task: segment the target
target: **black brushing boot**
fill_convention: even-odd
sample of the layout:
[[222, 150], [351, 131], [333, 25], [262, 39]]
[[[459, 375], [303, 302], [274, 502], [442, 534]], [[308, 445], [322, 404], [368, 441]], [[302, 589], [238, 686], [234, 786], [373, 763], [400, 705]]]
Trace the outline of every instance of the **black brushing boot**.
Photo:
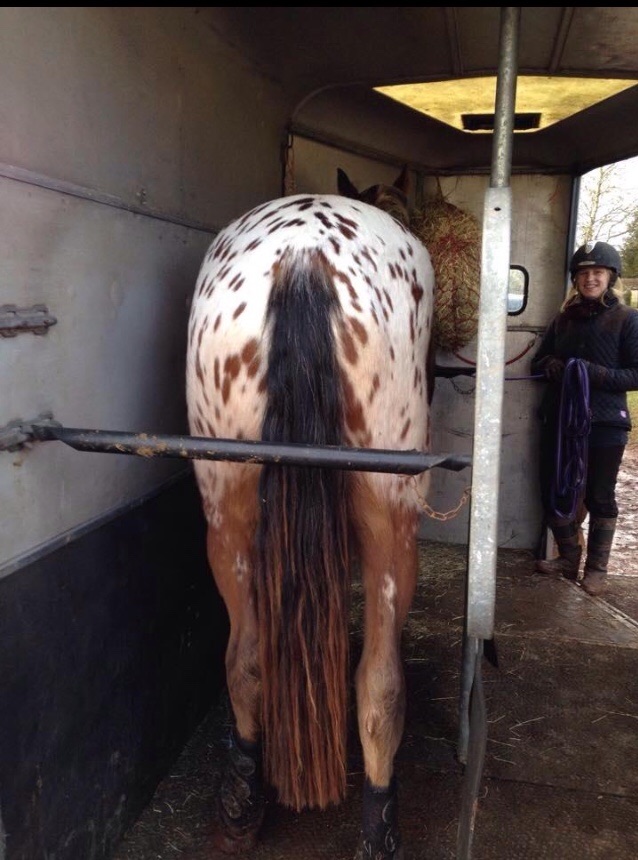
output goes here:
[[362, 816], [363, 826], [361, 842], [355, 860], [403, 860], [404, 854], [398, 829], [398, 818], [396, 778], [393, 777], [388, 788], [375, 788], [366, 777], [363, 792], [363, 809]]
[[231, 731], [227, 756], [218, 792], [217, 803], [220, 829], [215, 835], [215, 847], [227, 854], [239, 854], [247, 851], [254, 847], [264, 817], [265, 807], [265, 797], [262, 785], [261, 746], [259, 742], [249, 743], [241, 740], [235, 731]]

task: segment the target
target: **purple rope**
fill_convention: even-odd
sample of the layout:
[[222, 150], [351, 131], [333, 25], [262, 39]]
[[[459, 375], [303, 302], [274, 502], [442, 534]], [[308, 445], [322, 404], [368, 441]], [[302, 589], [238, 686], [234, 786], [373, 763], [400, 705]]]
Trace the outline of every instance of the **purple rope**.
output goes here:
[[533, 379], [543, 379], [545, 375], [541, 374], [533, 374], [535, 375], [517, 376], [511, 376], [505, 377], [505, 381], [517, 381]]
[[[574, 519], [587, 478], [588, 441], [591, 417], [589, 406], [589, 380], [585, 363], [579, 359], [571, 359], [567, 362], [563, 375], [558, 419], [556, 457], [556, 470], [550, 493], [550, 502], [554, 515], [560, 519]], [[505, 381], [516, 381], [532, 379], [544, 379], [544, 374], [505, 377]], [[568, 510], [562, 510], [557, 503], [558, 496], [568, 504]]]
[[[558, 519], [574, 519], [586, 480], [587, 474], [588, 443], [591, 421], [591, 415], [589, 405], [589, 379], [585, 363], [579, 359], [570, 359], [566, 364], [563, 376], [558, 420], [556, 454], [556, 470], [552, 486], [550, 499], [554, 514]], [[564, 511], [556, 501], [560, 497], [569, 508]]]

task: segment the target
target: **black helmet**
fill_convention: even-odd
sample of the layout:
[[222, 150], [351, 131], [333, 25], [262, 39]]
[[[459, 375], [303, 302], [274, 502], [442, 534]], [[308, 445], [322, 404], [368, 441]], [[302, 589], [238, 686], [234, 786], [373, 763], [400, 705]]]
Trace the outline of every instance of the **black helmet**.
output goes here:
[[573, 280], [577, 271], [585, 267], [596, 266], [608, 268], [612, 270], [617, 278], [621, 276], [621, 261], [620, 256], [614, 247], [607, 243], [600, 241], [587, 243], [578, 248], [571, 259], [570, 266], [570, 272]]

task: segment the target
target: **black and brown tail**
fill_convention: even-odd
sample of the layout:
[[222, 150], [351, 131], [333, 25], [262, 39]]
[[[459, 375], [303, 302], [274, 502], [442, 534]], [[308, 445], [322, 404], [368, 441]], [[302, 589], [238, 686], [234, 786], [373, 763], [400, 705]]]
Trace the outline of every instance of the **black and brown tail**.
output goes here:
[[[349, 575], [348, 472], [328, 468], [264, 465], [260, 485], [261, 515], [257, 541], [256, 590], [262, 685], [262, 721], [265, 777], [277, 791], [279, 802], [298, 810], [308, 807], [323, 808], [344, 798], [346, 782]], [[284, 260], [278, 268], [267, 311], [270, 340], [267, 376], [267, 402], [262, 435], [263, 441], [317, 445], [342, 445], [345, 408], [331, 320], [339, 311], [338, 297], [322, 254], [307, 252], [300, 261]]]

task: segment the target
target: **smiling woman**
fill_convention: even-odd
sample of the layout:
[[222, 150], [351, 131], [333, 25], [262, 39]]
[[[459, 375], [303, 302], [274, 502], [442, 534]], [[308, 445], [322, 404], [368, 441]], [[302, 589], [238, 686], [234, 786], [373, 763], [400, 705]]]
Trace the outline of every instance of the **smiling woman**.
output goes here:
[[[531, 364], [532, 372], [542, 372], [548, 381], [539, 412], [541, 418], [540, 453], [541, 498], [546, 524], [552, 532], [559, 552], [559, 558], [536, 561], [536, 571], [545, 575], [560, 575], [574, 582], [578, 581], [582, 551], [579, 538], [579, 511], [584, 506], [589, 513], [589, 529], [584, 574], [579, 584], [589, 595], [598, 596], [606, 591], [608, 564], [619, 512], [616, 496], [616, 482], [631, 427], [627, 393], [638, 389], [638, 312], [622, 303], [614, 287], [622, 270], [618, 251], [606, 242], [586, 243], [575, 251], [570, 264], [572, 288], [559, 313], [551, 323]], [[568, 435], [564, 429], [570, 425], [585, 443], [577, 456], [583, 465], [581, 476], [568, 475], [560, 463], [568, 449]], [[582, 416], [578, 418], [578, 405], [573, 399], [570, 411], [564, 408], [564, 391], [581, 390]]]

